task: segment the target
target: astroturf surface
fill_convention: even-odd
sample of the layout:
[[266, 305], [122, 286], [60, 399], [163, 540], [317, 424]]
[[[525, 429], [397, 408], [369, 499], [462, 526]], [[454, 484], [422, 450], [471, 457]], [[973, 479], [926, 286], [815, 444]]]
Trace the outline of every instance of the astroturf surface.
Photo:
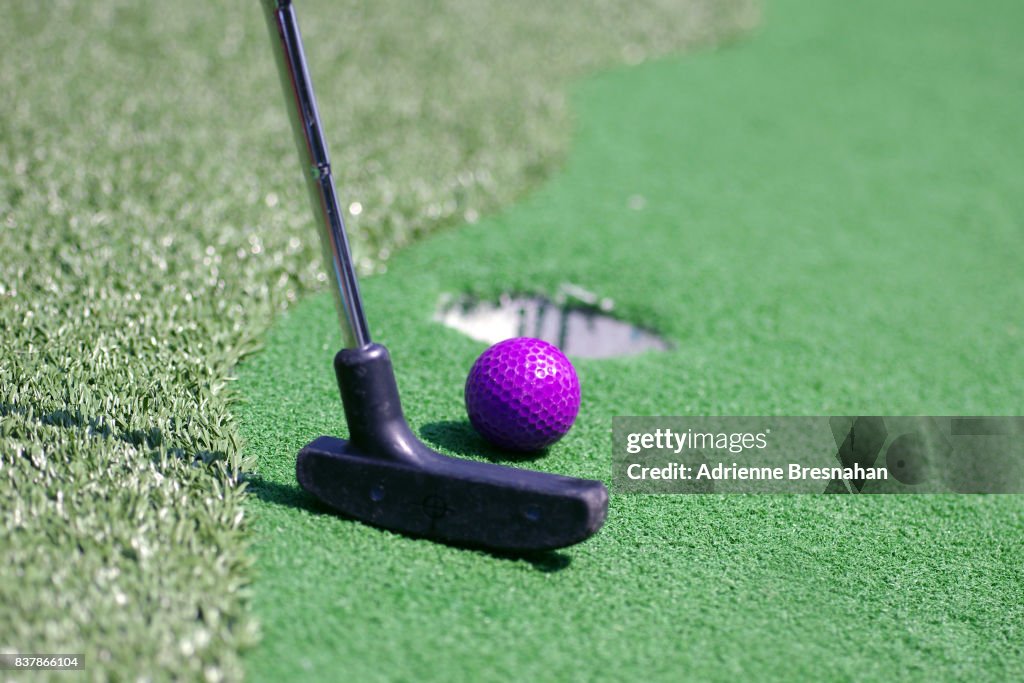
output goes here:
[[[90, 2], [8, 3], [0, 29], [5, 58], [0, 74], [0, 478], [0, 652], [84, 652], [90, 680], [239, 680], [243, 673], [238, 652], [257, 641], [257, 628], [245, 596], [251, 574], [238, 474], [247, 464], [232, 409], [232, 374], [239, 360], [255, 349], [274, 315], [326, 282], [260, 4], [249, 0], [148, 3], [97, 0]], [[436, 2], [303, 0], [297, 4], [332, 149], [335, 176], [346, 192], [350, 231], [362, 272], [384, 269], [392, 251], [433, 231], [492, 212], [546, 178], [565, 155], [571, 123], [564, 84], [587, 72], [733, 38], [757, 20], [752, 0], [610, 0], [570, 3], [440, 0]]]
[[[572, 99], [578, 122], [569, 159], [554, 180], [512, 209], [411, 246], [363, 286], [371, 329], [392, 352], [407, 417], [426, 442], [447, 453], [509, 462], [472, 433], [461, 406], [464, 376], [484, 346], [430, 320], [444, 294], [554, 293], [566, 281], [614, 299], [616, 316], [662, 331], [676, 346], [671, 352], [614, 360], [576, 360], [584, 398], [578, 422], [567, 438], [524, 467], [608, 480], [611, 416], [639, 414], [1016, 414], [1021, 405], [1024, 215], [1023, 54], [1019, 49], [1020, 5], [1013, 2], [864, 2], [847, 4], [781, 0], [771, 3], [761, 33], [727, 49], [609, 72], [581, 83]], [[330, 362], [339, 340], [330, 297], [321, 294], [284, 315], [240, 373], [242, 431], [258, 463], [250, 481], [251, 542], [257, 570], [252, 599], [264, 639], [245, 661], [252, 680], [504, 680], [1017, 679], [1024, 675], [1024, 528], [1021, 497], [1011, 496], [612, 496], [607, 526], [583, 545], [538, 558], [512, 559], [407, 538], [335, 517], [298, 490], [294, 477], [295, 452], [318, 434], [346, 435]]]

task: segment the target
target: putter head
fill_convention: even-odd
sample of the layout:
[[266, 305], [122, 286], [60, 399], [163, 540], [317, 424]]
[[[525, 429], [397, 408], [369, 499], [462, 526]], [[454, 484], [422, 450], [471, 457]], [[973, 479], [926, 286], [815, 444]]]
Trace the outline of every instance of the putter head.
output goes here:
[[603, 483], [449, 457], [432, 450], [413, 435], [402, 413], [389, 356], [383, 345], [371, 344], [360, 348], [341, 350], [334, 361], [350, 431], [349, 441], [323, 435], [310, 443], [298, 454], [296, 469], [299, 483], [307, 491], [342, 514], [392, 531], [463, 545], [518, 552], [554, 549], [583, 541], [601, 528], [607, 514], [608, 494]]

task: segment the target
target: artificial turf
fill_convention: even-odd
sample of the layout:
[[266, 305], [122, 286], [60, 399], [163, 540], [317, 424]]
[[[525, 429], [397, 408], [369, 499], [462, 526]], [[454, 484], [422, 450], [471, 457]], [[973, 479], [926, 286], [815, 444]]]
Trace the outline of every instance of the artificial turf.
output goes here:
[[[84, 653], [91, 680], [135, 679], [238, 680], [242, 675], [238, 652], [257, 639], [244, 591], [250, 576], [237, 474], [246, 462], [231, 409], [233, 368], [253, 348], [276, 312], [325, 285], [260, 3], [252, 1], [145, 3], [99, 0], [86, 3], [14, 3], [5, 7], [0, 32], [5, 58], [0, 73], [0, 481], [0, 651]], [[552, 171], [566, 148], [570, 123], [563, 84], [582, 72], [733, 37], [757, 19], [751, 0], [662, 2], [563, 3], [456, 0], [430, 2], [297, 2], [333, 152], [334, 171], [348, 201], [366, 208], [348, 223], [363, 271], [379, 269], [394, 249], [455, 221], [470, 220], [518, 196]]]
[[[363, 286], [371, 328], [393, 354], [407, 416], [425, 441], [448, 453], [506, 461], [474, 435], [464, 416], [461, 386], [482, 345], [431, 321], [444, 294], [552, 293], [566, 281], [614, 299], [616, 315], [659, 330], [676, 344], [673, 351], [615, 360], [577, 360], [584, 400], [577, 424], [568, 437], [525, 467], [609, 479], [611, 417], [635, 414], [1016, 414], [1021, 409], [1024, 199], [1018, 189], [1024, 172], [1019, 4], [1003, 0], [830, 3], [776, 0], [759, 35], [728, 49], [605, 73], [578, 86], [572, 100], [578, 119], [571, 156], [555, 179], [516, 207], [405, 249]], [[253, 680], [421, 680], [940, 679], [1010, 680], [1024, 677], [1024, 517], [1018, 496], [613, 496], [606, 528], [583, 545], [538, 558], [516, 559], [414, 540], [333, 516], [298, 490], [294, 477], [295, 451], [318, 434], [345, 434], [330, 361], [339, 341], [330, 298], [321, 294], [286, 313], [266, 338], [266, 349], [242, 366], [238, 416], [257, 466], [250, 483], [251, 542], [257, 569], [252, 602], [265, 638], [246, 658]]]

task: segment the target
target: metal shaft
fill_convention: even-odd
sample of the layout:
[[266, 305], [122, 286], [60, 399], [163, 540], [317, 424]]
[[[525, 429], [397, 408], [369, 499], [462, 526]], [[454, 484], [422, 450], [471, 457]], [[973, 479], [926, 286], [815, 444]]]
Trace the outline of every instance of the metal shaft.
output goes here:
[[358, 284], [345, 228], [334, 185], [329, 158], [295, 13], [291, 0], [262, 0], [270, 31], [285, 97], [291, 103], [288, 107], [301, 161], [306, 169], [306, 178], [328, 270], [334, 277], [334, 298], [342, 329], [344, 348], [361, 348], [371, 341], [358, 289]]

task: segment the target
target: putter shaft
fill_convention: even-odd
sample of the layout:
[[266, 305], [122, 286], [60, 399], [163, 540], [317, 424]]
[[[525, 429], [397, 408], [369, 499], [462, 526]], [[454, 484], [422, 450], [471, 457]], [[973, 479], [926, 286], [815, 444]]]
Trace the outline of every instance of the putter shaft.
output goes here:
[[358, 288], [358, 283], [333, 179], [328, 151], [322, 128], [295, 12], [290, 0], [262, 0], [275, 52], [279, 73], [284, 91], [300, 157], [306, 170], [305, 174], [326, 263], [334, 278], [333, 291], [345, 348], [359, 348], [368, 345], [371, 340]]
[[603, 525], [609, 496], [603, 483], [455, 458], [438, 453], [417, 438], [404, 417], [389, 354], [385, 348], [370, 341], [348, 243], [331, 173], [331, 168], [294, 11], [290, 0], [263, 0], [285, 94], [295, 106], [289, 107], [300, 157], [310, 170], [307, 178], [311, 200], [321, 228], [321, 242], [336, 279], [335, 298], [346, 346], [335, 356], [335, 369], [349, 431], [349, 440], [321, 436], [303, 447], [296, 460], [296, 475], [301, 487], [342, 514], [397, 532], [447, 542], [510, 551], [531, 551], [563, 547], [587, 539]]

